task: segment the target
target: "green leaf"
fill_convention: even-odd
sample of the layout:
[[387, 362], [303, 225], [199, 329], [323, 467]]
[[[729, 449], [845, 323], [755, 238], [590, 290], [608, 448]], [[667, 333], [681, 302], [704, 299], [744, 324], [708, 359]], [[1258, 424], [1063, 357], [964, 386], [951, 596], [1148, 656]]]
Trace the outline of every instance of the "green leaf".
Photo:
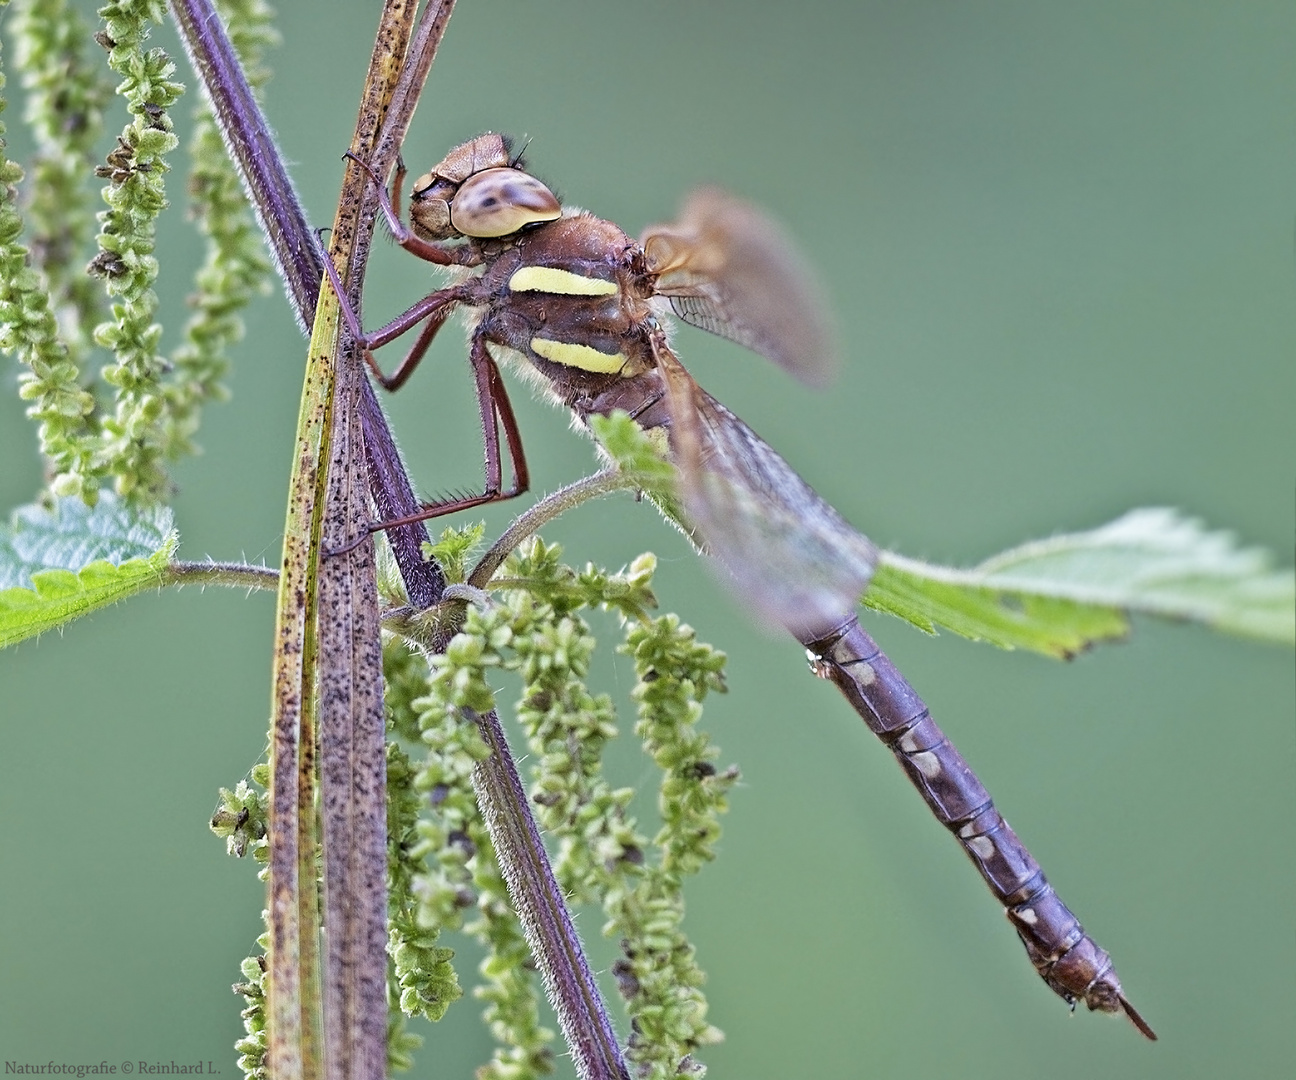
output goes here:
[[52, 510], [40, 505], [27, 505], [13, 512], [8, 528], [0, 528], [0, 647], [7, 646], [148, 588], [164, 584], [164, 573], [178, 542], [169, 508], [134, 509], [106, 493], [92, 509], [76, 498], [59, 499]]
[[478, 522], [460, 529], [446, 527], [437, 542], [425, 542], [422, 547], [424, 557], [438, 561], [449, 583], [462, 583], [465, 579], [465, 563], [470, 554], [481, 545], [485, 534], [485, 522]]
[[591, 430], [608, 456], [622, 471], [633, 475], [643, 483], [645, 487], [659, 493], [671, 493], [675, 488], [675, 467], [663, 457], [662, 444], [647, 433], [624, 410], [615, 410], [607, 416], [591, 415], [588, 420]]
[[677, 494], [677, 476], [675, 466], [663, 456], [664, 446], [659, 428], [656, 437], [645, 431], [623, 410], [615, 410], [606, 416], [592, 415], [588, 418], [590, 428], [603, 451], [622, 473], [633, 478], [645, 496], [694, 543], [698, 542], [687, 522]]
[[1096, 643], [1124, 638], [1129, 630], [1128, 619], [1121, 610], [1023, 594], [962, 582], [943, 581], [939, 575], [973, 573], [919, 563], [885, 551], [863, 602], [866, 607], [902, 618], [925, 632], [935, 634], [939, 625], [970, 639], [992, 643], [1006, 649], [1025, 648], [1064, 660]]
[[1094, 530], [1057, 536], [1012, 548], [969, 570], [935, 566], [885, 551], [863, 603], [868, 607], [896, 615], [931, 633], [940, 625], [964, 636], [1010, 648], [1025, 648], [1065, 658], [1088, 646], [1128, 634], [1130, 611], [1203, 623], [1219, 630], [1281, 644], [1296, 644], [1296, 579], [1291, 571], [1273, 571], [1269, 554], [1261, 549], [1239, 547], [1231, 533], [1207, 531], [1203, 524], [1172, 509], [1143, 507]]

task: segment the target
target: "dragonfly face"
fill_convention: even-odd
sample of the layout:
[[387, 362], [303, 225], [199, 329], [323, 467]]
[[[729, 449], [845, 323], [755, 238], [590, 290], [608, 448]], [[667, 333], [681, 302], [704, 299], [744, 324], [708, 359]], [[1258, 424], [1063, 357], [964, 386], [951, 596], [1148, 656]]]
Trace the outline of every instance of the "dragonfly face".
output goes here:
[[416, 181], [412, 195], [411, 216], [417, 236], [433, 241], [464, 237], [484, 238], [505, 236], [517, 232], [526, 226], [555, 219], [562, 213], [557, 199], [543, 183], [516, 167], [518, 160], [510, 159], [507, 141], [500, 136], [487, 134], [455, 148], [444, 160]]

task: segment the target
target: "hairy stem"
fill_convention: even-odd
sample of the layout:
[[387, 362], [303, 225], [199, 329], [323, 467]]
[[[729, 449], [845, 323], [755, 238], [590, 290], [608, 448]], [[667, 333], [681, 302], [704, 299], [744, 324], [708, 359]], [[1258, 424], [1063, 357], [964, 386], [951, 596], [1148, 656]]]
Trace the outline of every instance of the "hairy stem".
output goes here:
[[272, 568], [241, 563], [209, 561], [203, 562], [176, 561], [168, 564], [164, 576], [164, 584], [208, 584], [239, 588], [277, 590], [280, 576], [278, 571]]

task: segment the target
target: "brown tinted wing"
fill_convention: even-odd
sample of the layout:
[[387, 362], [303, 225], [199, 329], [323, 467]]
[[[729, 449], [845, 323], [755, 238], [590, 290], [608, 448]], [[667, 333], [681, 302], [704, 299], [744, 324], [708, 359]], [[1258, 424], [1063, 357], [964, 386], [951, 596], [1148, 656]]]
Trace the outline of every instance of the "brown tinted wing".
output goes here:
[[648, 228], [641, 239], [650, 272], [659, 273], [656, 293], [667, 298], [679, 319], [755, 350], [811, 385], [825, 385], [837, 368], [832, 336], [812, 273], [779, 226], [751, 206], [715, 188], [698, 189], [688, 198], [677, 222]]
[[743, 600], [765, 618], [783, 626], [806, 642], [837, 627], [853, 611], [873, 572], [878, 553], [872, 543], [854, 529], [739, 418], [699, 387], [670, 351], [658, 341], [657, 358], [670, 403], [672, 448], [681, 477], [681, 500], [691, 528], [710, 554], [723, 564]]

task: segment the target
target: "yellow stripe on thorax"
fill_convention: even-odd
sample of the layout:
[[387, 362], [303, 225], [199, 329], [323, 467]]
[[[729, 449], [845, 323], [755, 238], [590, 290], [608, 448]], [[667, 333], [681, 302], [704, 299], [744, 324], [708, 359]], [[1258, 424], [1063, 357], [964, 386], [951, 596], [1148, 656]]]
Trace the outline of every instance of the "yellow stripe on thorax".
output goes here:
[[558, 341], [536, 337], [530, 340], [530, 346], [536, 354], [550, 361], [589, 372], [604, 374], [612, 374], [620, 371], [626, 362], [626, 357], [621, 353], [607, 354], [588, 346], [574, 343]]
[[509, 279], [508, 288], [512, 291], [532, 291], [563, 295], [603, 296], [618, 293], [618, 287], [614, 282], [584, 276], [557, 268], [538, 266], [526, 266], [515, 271]]

